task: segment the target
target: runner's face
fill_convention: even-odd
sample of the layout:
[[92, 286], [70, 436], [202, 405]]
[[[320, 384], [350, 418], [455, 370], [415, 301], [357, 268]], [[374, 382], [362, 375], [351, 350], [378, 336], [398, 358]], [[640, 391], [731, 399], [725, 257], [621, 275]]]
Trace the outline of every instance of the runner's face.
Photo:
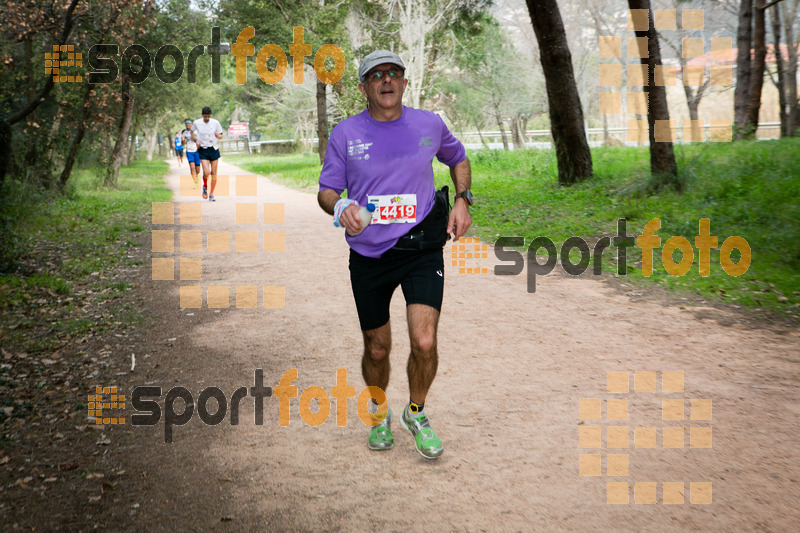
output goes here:
[[[369, 103], [370, 108], [380, 108], [385, 110], [398, 109], [402, 108], [402, 99], [407, 82], [402, 74], [403, 70], [395, 64], [387, 63], [378, 66], [369, 73], [372, 74], [378, 71], [382, 71], [382, 76], [378, 79], [374, 79], [368, 74], [367, 76], [364, 83], [359, 85], [359, 87]], [[389, 75], [389, 71], [393, 71], [402, 73], [398, 76], [393, 77]]]
[[211, 114], [203, 114], [202, 117], [205, 123], [209, 122], [210, 118], [211, 118]]

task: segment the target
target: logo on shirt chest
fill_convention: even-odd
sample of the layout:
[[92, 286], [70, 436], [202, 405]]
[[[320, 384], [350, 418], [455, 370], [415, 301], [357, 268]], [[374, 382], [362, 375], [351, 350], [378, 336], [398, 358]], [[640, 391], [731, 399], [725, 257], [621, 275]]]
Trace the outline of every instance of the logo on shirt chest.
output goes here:
[[421, 137], [418, 144], [418, 147], [427, 146], [432, 146], [432, 141], [431, 137]]
[[361, 139], [347, 140], [347, 156], [349, 161], [360, 160], [367, 160], [371, 157], [368, 152], [369, 148], [374, 144], [370, 142], [363, 142]]

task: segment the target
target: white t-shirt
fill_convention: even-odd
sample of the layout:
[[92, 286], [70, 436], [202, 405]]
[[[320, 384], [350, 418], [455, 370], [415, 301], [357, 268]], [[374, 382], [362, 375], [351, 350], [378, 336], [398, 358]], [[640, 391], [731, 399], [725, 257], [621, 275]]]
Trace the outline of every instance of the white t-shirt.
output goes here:
[[191, 134], [189, 130], [184, 129], [181, 133], [184, 140], [184, 144], [186, 147], [187, 152], [197, 152], [197, 145], [195, 141], [191, 139]]
[[222, 134], [223, 132], [221, 125], [218, 120], [211, 118], [206, 123], [203, 118], [199, 118], [193, 123], [192, 130], [197, 134], [197, 143], [199, 147], [205, 148], [212, 147], [216, 149], [219, 145], [218, 140], [214, 133]]

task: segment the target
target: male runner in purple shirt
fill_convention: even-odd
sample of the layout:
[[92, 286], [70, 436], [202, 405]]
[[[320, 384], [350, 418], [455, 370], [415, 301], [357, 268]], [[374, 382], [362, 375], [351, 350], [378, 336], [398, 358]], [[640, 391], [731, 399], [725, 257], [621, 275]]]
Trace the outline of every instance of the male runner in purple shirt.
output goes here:
[[[366, 384], [385, 391], [389, 383], [391, 338], [389, 307], [394, 290], [400, 285], [406, 300], [411, 350], [407, 367], [411, 400], [402, 412], [401, 424], [414, 435], [416, 448], [425, 458], [434, 459], [444, 453], [442, 443], [430, 426], [423, 404], [438, 368], [437, 329], [444, 288], [443, 245], [451, 232], [457, 241], [472, 224], [468, 207], [472, 204], [470, 167], [464, 148], [435, 113], [403, 107], [402, 100], [407, 81], [404, 77], [405, 66], [399, 56], [389, 51], [379, 50], [367, 55], [359, 66], [359, 88], [369, 104], [365, 111], [338, 124], [332, 131], [320, 177], [319, 203], [323, 210], [334, 216], [334, 225], [345, 227], [350, 251], [351, 282], [364, 341], [362, 372]], [[456, 192], [455, 204], [448, 218], [446, 205], [437, 200], [432, 165], [434, 157], [449, 167]], [[387, 408], [385, 418], [371, 430], [368, 440], [369, 448], [375, 450], [391, 449], [395, 444], [391, 431], [392, 410]], [[371, 223], [362, 231], [359, 209], [370, 202], [376, 206]], [[372, 399], [369, 408], [371, 413], [376, 414], [379, 405]], [[346, 189], [348, 198], [342, 200], [341, 193]]]

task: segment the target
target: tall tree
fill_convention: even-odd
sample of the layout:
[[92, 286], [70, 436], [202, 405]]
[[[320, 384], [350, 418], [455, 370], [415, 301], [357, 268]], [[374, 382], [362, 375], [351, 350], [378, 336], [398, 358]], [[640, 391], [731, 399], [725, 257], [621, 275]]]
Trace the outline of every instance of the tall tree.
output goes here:
[[736, 138], [742, 138], [746, 136], [747, 112], [750, 91], [752, 30], [752, 0], [741, 0], [738, 17], [737, 44], [736, 85], [734, 93], [734, 123], [736, 127]]
[[527, 6], [540, 51], [540, 59], [544, 73], [549, 105], [551, 128], [558, 166], [558, 180], [561, 185], [570, 185], [588, 178], [593, 174], [591, 154], [586, 137], [582, 107], [575, 80], [571, 56], [563, 23], [556, 0], [526, 0]]
[[759, 115], [765, 68], [766, 48], [766, 0], [756, 0], [753, 12], [753, 46], [754, 50], [750, 76], [750, 84], [745, 116], [746, 123], [744, 127], [747, 137], [754, 137], [758, 127]]
[[[656, 140], [656, 129], [657, 121], [669, 125], [669, 114], [665, 86], [656, 86], [654, 73], [657, 66], [662, 65], [658, 36], [655, 30], [653, 15], [649, 0], [628, 0], [630, 9], [647, 10], [648, 20], [648, 30], [635, 29], [635, 33], [639, 40], [641, 63], [647, 66], [648, 76], [648, 84], [645, 88], [648, 100], [648, 124], [650, 153], [651, 173], [666, 178], [660, 182], [677, 190], [681, 188], [680, 183], [677, 179], [677, 167], [674, 155], [673, 143], [671, 141], [671, 127], [666, 127], [667, 140], [661, 138]], [[641, 38], [646, 38], [646, 49], [642, 48]]]

